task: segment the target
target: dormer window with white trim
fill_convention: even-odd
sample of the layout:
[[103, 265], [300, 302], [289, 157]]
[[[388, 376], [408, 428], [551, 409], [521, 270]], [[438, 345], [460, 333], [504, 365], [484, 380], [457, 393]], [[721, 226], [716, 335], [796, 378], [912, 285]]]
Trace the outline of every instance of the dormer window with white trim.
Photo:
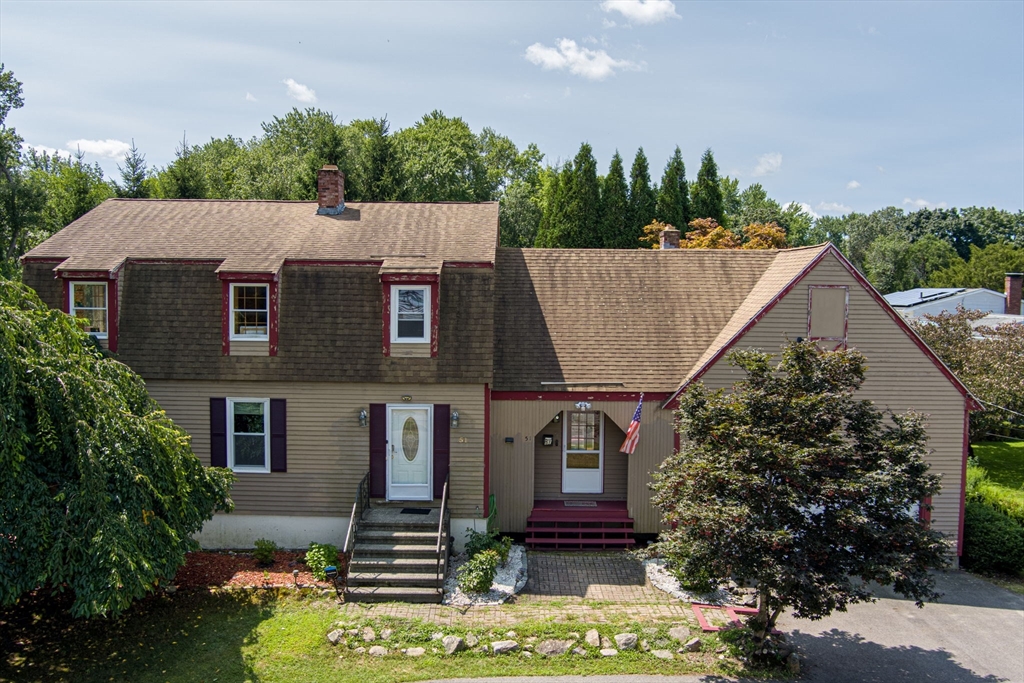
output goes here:
[[234, 341], [264, 341], [269, 340], [269, 303], [270, 297], [269, 284], [232, 283], [230, 300], [231, 304], [230, 319], [232, 324], [230, 339]]
[[416, 285], [394, 284], [391, 291], [391, 343], [429, 343], [431, 328], [430, 310], [431, 297], [430, 286]]
[[82, 325], [83, 329], [98, 339], [107, 339], [108, 333], [108, 316], [107, 283], [103, 282], [70, 282], [70, 292], [69, 313]]

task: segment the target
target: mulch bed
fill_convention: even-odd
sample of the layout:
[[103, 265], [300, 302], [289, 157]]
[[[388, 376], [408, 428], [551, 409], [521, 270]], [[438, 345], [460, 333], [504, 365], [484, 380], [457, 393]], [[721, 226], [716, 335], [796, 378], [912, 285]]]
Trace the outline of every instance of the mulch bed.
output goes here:
[[[294, 570], [299, 570], [298, 582], [301, 587], [333, 588], [333, 584], [315, 580], [303, 561], [304, 552], [276, 551], [273, 564], [262, 566], [248, 553], [238, 553], [198, 551], [187, 553], [185, 565], [180, 568], [173, 582], [180, 588], [237, 587], [295, 587]], [[339, 557], [338, 566], [344, 576], [344, 559]]]

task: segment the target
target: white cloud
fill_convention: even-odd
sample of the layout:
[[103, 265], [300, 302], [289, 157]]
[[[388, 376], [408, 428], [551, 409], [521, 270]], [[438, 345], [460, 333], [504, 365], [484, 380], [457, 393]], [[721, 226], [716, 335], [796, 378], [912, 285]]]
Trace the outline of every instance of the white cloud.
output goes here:
[[945, 202], [933, 203], [927, 200], [919, 198], [917, 199], [905, 198], [902, 203], [915, 209], [934, 208], [944, 208], [948, 205]]
[[775, 173], [782, 167], [782, 153], [768, 153], [759, 157], [757, 165], [753, 171], [752, 175], [756, 177], [768, 175]]
[[54, 148], [43, 145], [35, 145], [27, 143], [22, 143], [21, 147], [23, 151], [27, 153], [29, 150], [33, 150], [40, 155], [44, 153], [50, 156], [72, 157], [72, 153], [67, 150]]
[[790, 202], [783, 205], [783, 210], [786, 210], [793, 206], [796, 206], [809, 215], [814, 219], [816, 219], [820, 217], [809, 204], [802, 202]]
[[618, 60], [611, 57], [603, 50], [594, 50], [579, 47], [574, 40], [563, 38], [558, 41], [557, 47], [548, 47], [540, 43], [536, 43], [528, 47], [524, 55], [527, 60], [547, 70], [568, 70], [570, 74], [578, 75], [591, 80], [602, 80], [620, 70], [634, 70], [640, 68], [636, 64], [627, 60]]
[[640, 24], [654, 24], [670, 18], [681, 19], [675, 8], [675, 4], [669, 0], [604, 0], [601, 4], [601, 8], [606, 12], [616, 11], [623, 15], [627, 20]]
[[288, 96], [300, 102], [310, 104], [317, 102], [316, 94], [314, 90], [303, 84], [298, 83], [293, 78], [289, 78], [282, 81], [287, 87], [287, 92]]
[[819, 202], [817, 209], [824, 213], [828, 213], [847, 214], [853, 211], [852, 207], [836, 202]]
[[876, 166], [877, 170], [881, 173], [885, 173], [885, 171], [884, 167], [880, 166]]
[[847, 183], [846, 188], [849, 189], [856, 189], [860, 187], [861, 187], [861, 185], [858, 181], [854, 180], [852, 180]]
[[245, 99], [246, 101], [250, 102], [254, 102], [258, 101], [256, 97], [249, 92], [246, 92]]
[[66, 142], [68, 147], [80, 149], [83, 153], [103, 157], [114, 159], [120, 159], [128, 152], [131, 146], [129, 143], [113, 139], [101, 140], [94, 140], [80, 139]]
[[602, 22], [603, 27], [607, 29], [613, 28], [617, 25], [615, 21], [605, 18], [604, 18]]

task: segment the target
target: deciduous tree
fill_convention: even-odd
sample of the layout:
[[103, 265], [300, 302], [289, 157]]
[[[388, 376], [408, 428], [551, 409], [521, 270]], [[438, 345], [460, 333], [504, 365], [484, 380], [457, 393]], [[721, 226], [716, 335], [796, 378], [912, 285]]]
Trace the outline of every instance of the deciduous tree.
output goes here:
[[961, 260], [955, 261], [945, 268], [933, 272], [929, 278], [929, 285], [935, 287], [975, 287], [986, 288], [996, 291], [1004, 291], [1005, 272], [1024, 272], [1024, 246], [1018, 246], [1008, 243], [995, 243], [982, 248], [972, 245], [969, 248], [970, 259], [966, 262]]

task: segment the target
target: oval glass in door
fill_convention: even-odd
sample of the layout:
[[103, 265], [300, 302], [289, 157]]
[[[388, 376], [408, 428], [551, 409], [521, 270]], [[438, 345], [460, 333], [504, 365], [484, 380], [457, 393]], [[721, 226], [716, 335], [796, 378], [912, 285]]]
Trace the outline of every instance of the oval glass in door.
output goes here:
[[431, 484], [430, 413], [429, 408], [399, 407], [391, 407], [389, 442], [389, 466], [390, 472], [388, 498], [395, 500], [430, 500], [432, 496]]

